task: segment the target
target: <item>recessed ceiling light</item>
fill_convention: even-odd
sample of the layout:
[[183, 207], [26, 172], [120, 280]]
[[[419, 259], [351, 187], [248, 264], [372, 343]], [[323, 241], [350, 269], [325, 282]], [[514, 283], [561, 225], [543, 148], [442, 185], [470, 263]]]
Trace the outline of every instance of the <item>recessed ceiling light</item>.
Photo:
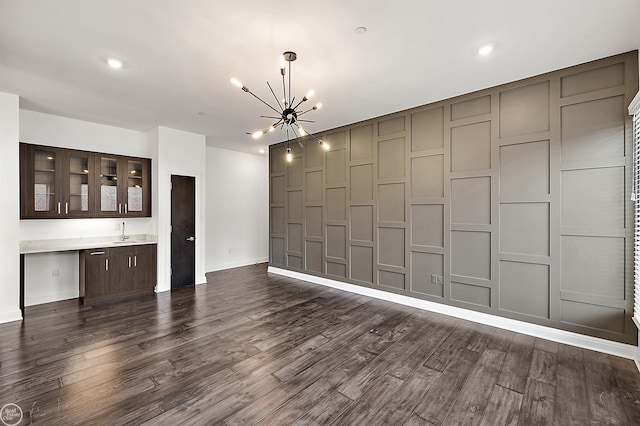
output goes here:
[[123, 63], [121, 60], [114, 58], [108, 58], [107, 61], [106, 61], [109, 66], [115, 69], [120, 69], [123, 67]]
[[366, 33], [367, 32], [367, 28], [362, 26], [354, 28], [354, 32], [358, 35], [362, 35]]
[[487, 55], [492, 52], [493, 48], [493, 45], [489, 44], [483, 46], [478, 49], [478, 54], [483, 55]]

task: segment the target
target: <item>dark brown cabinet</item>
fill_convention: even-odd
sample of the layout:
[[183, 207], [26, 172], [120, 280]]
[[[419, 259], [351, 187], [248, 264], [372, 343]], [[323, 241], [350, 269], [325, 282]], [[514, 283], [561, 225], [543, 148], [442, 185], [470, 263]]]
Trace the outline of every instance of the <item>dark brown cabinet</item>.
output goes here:
[[79, 259], [80, 273], [80, 296], [84, 304], [90, 304], [153, 292], [157, 279], [157, 244], [145, 244], [141, 245], [110, 247], [80, 251]]
[[60, 217], [63, 211], [62, 183], [63, 157], [62, 150], [58, 148], [43, 147], [32, 145], [20, 144], [21, 196], [21, 218], [47, 218]]
[[97, 170], [95, 184], [97, 191], [95, 207], [96, 207], [96, 216], [107, 217], [117, 217], [124, 216], [128, 217], [149, 216], [151, 206], [150, 191], [150, 161], [147, 159], [126, 157], [107, 154], [95, 154], [95, 169]]
[[151, 160], [146, 158], [137, 158], [20, 143], [21, 219], [48, 218], [129, 217], [151, 217]]

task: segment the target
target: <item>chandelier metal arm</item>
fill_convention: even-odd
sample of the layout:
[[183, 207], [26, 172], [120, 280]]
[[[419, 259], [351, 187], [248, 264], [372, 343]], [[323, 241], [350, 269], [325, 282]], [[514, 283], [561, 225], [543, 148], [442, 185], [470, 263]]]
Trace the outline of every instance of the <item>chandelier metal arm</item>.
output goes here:
[[283, 101], [285, 105], [285, 107], [288, 106], [287, 100], [286, 87], [285, 82], [285, 78], [284, 74], [282, 74], [282, 78], [283, 96]]
[[268, 103], [259, 97], [249, 90], [247, 90], [247, 93], [251, 94], [254, 97], [267, 106], [271, 109], [275, 111], [276, 113], [280, 113], [280, 111], [279, 111]]
[[291, 61], [288, 62], [289, 66], [289, 101], [289, 105], [291, 105], [291, 96], [292, 92], [291, 85]]
[[275, 94], [274, 89], [273, 91], [272, 87], [268, 81], [267, 80], [267, 84], [277, 103], [281, 110], [285, 110], [284, 109], [281, 104], [279, 100]]
[[301, 116], [313, 110], [314, 110], [314, 108], [310, 108], [310, 109], [304, 111], [297, 114], [299, 116]]

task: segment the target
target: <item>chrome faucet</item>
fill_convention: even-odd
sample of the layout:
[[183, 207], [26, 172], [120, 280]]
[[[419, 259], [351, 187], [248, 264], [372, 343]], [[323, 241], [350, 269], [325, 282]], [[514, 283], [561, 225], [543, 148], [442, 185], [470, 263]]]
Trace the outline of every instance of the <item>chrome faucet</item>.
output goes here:
[[127, 235], [125, 235], [125, 223], [123, 220], [122, 224], [122, 228], [121, 241], [125, 242], [124, 241], [130, 237]]

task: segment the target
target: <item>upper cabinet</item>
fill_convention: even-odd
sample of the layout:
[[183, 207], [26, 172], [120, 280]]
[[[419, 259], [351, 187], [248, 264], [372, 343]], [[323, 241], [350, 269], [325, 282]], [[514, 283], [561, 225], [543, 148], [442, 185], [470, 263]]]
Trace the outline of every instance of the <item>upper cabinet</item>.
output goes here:
[[150, 166], [150, 159], [135, 158], [105, 154], [96, 154], [96, 169], [95, 186], [97, 190], [95, 209], [96, 207], [96, 216], [105, 217], [116, 217], [125, 216], [129, 217], [150, 216], [151, 203]]
[[63, 198], [65, 205], [64, 214], [73, 217], [91, 217], [94, 212], [94, 187], [91, 183], [94, 175], [94, 154], [88, 152], [67, 150], [63, 150], [63, 173], [62, 177], [63, 187]]
[[151, 182], [150, 177], [151, 159], [137, 158], [20, 143], [21, 194], [21, 219], [46, 218], [124, 217], [151, 217]]

